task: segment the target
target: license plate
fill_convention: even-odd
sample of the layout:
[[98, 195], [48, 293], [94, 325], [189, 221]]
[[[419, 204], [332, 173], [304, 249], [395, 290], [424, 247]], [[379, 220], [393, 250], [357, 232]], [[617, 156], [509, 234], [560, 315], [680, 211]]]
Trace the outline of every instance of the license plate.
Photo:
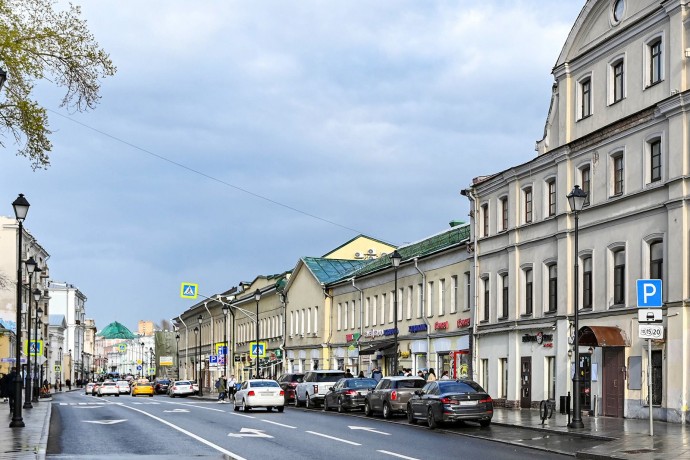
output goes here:
[[270, 392], [261, 392], [260, 394], [263, 396], [270, 396], [273, 394]]
[[475, 406], [477, 405], [477, 401], [475, 400], [471, 400], [473, 401], [460, 401], [459, 404], [461, 406]]

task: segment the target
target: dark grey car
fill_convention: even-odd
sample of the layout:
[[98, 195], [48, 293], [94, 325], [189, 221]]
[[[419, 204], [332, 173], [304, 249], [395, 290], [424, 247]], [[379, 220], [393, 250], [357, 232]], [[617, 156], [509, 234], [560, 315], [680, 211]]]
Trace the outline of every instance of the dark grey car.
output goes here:
[[387, 419], [391, 417], [394, 413], [405, 413], [408, 401], [416, 390], [423, 388], [427, 381], [419, 377], [407, 376], [389, 376], [381, 379], [375, 389], [368, 393], [365, 398], [364, 410], [365, 416], [371, 416], [378, 412], [382, 413], [383, 417]]

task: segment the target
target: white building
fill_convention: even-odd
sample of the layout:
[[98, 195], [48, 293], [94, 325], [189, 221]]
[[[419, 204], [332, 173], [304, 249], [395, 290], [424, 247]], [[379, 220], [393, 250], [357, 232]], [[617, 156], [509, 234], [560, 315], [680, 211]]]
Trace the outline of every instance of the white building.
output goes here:
[[70, 361], [73, 363], [70, 375], [65, 374], [65, 379], [69, 378], [74, 382], [87, 373], [86, 362], [82, 362], [82, 358], [87, 352], [84, 347], [85, 341], [85, 308], [87, 297], [75, 286], [65, 282], [59, 282], [51, 281], [48, 288], [50, 297], [50, 309], [52, 314], [64, 315], [67, 325], [65, 333], [65, 344], [62, 351], [70, 356]]

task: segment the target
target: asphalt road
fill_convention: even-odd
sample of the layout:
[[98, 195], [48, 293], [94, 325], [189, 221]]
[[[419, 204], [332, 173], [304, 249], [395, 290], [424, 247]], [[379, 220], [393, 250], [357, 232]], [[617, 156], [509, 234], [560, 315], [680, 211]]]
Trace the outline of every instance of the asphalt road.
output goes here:
[[425, 459], [445, 458], [498, 460], [523, 458], [538, 459], [567, 458], [551, 452], [536, 450], [458, 434], [464, 429], [473, 436], [483, 432], [489, 436], [502, 430], [499, 426], [483, 430], [469, 425], [451, 430], [428, 430], [424, 425], [412, 426], [400, 419], [395, 423], [354, 414], [341, 414], [288, 407], [283, 413], [260, 411], [234, 412], [232, 403], [224, 404], [192, 398], [174, 399], [164, 396], [134, 398], [129, 396], [99, 398], [85, 395], [81, 392], [62, 393], [54, 397], [47, 458], [104, 458], [111, 455], [117, 458], [186, 458], [195, 457], [272, 460], [299, 459]]

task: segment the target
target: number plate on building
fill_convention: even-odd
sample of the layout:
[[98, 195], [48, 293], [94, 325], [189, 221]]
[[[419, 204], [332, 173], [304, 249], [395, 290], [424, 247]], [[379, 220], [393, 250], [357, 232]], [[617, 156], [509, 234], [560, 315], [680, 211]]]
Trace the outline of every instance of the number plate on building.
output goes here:
[[662, 339], [664, 335], [664, 327], [661, 325], [639, 324], [639, 337], [643, 339]]

